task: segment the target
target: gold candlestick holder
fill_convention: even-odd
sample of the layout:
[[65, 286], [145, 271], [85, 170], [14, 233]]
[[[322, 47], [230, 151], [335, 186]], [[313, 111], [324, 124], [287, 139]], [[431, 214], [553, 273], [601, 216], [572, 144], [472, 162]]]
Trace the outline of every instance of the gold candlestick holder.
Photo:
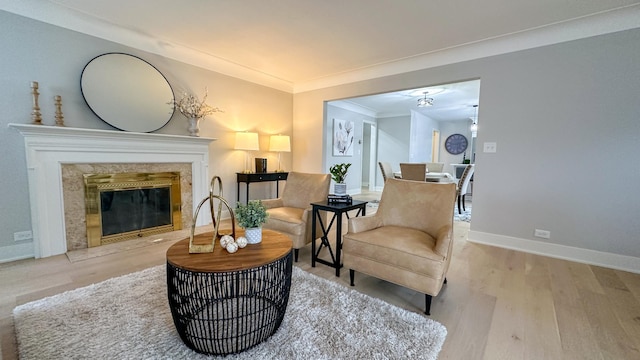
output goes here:
[[36, 125], [42, 125], [42, 119], [39, 105], [38, 104], [38, 95], [39, 97], [38, 88], [38, 82], [32, 80], [31, 85], [33, 100], [32, 122], [32, 123]]
[[62, 111], [62, 102], [61, 97], [60, 95], [56, 95], [55, 97], [54, 95], [54, 101], [56, 109], [55, 114], [55, 125], [57, 126], [64, 127], [64, 117]]

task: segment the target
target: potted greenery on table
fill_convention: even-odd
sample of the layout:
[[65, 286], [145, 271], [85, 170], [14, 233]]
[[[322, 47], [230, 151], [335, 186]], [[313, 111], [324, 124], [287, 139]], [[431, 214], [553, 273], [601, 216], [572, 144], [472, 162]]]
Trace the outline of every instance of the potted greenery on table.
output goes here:
[[331, 174], [332, 178], [335, 182], [334, 189], [334, 195], [346, 195], [346, 185], [345, 180], [348, 170], [352, 163], [342, 163], [333, 165], [328, 169]]
[[268, 217], [267, 209], [263, 203], [259, 200], [250, 200], [246, 205], [238, 204], [237, 205], [235, 213], [235, 217], [240, 227], [245, 228], [245, 236], [249, 244], [256, 244], [261, 242], [262, 238], [262, 226], [266, 221]]

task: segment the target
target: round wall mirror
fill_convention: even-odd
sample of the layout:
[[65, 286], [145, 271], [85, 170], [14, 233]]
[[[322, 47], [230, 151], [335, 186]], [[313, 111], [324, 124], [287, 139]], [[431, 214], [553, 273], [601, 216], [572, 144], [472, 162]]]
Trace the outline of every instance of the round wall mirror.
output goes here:
[[96, 57], [89, 62], [82, 71], [81, 80], [81, 91], [86, 102], [92, 111], [101, 119], [110, 125], [120, 130], [136, 132], [151, 132], [159, 129], [168, 123], [174, 112], [174, 96], [170, 85], [165, 77], [153, 66], [147, 62], [135, 56], [121, 53], [107, 53]]

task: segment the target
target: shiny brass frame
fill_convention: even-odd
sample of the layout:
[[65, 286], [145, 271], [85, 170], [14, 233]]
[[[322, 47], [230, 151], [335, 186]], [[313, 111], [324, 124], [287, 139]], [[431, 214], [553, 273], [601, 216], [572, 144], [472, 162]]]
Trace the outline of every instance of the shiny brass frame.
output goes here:
[[[106, 174], [84, 174], [85, 192], [85, 209], [88, 247], [93, 247], [125, 240], [173, 231], [182, 229], [180, 177], [180, 172], [158, 172], [156, 173], [128, 173]], [[106, 236], [102, 236], [100, 192], [105, 191], [130, 190], [137, 189], [160, 188], [163, 187], [170, 187], [171, 218], [172, 224]]]

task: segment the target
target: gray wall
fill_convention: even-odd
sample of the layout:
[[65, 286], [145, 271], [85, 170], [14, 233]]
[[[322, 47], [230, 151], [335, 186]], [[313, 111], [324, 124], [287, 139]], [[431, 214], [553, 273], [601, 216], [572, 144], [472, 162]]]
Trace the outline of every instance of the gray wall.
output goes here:
[[[392, 76], [296, 94], [294, 98], [294, 117], [307, 120], [303, 128], [294, 127], [294, 133], [310, 133], [322, 126], [321, 108], [317, 104], [327, 99], [345, 98], [409, 88], [481, 78], [478, 143], [480, 150], [484, 142], [497, 142], [497, 154], [477, 152], [477, 167], [474, 186], [472, 230], [470, 238], [485, 238], [508, 247], [521, 248], [523, 244], [540, 246], [545, 251], [552, 250], [559, 256], [588, 258], [591, 250], [598, 252], [597, 256], [615, 253], [608, 265], [617, 266], [616, 261], [627, 261], [640, 272], [640, 221], [636, 218], [640, 212], [639, 196], [633, 192], [640, 180], [640, 167], [635, 157], [640, 145], [640, 110], [637, 99], [640, 89], [640, 29], [626, 31]], [[551, 231], [551, 239], [544, 240], [533, 237], [534, 227]], [[294, 158], [294, 166], [306, 166]]]
[[[21, 135], [6, 126], [9, 122], [28, 123], [31, 110], [30, 81], [37, 80], [41, 86], [44, 122], [53, 123], [52, 95], [62, 94], [66, 124], [75, 127], [110, 128], [90, 113], [79, 92], [79, 75], [84, 64], [96, 55], [111, 51], [122, 51], [141, 56], [158, 67], [175, 87], [175, 83], [186, 84], [195, 92], [209, 85], [210, 98], [227, 112], [202, 126], [203, 136], [218, 137], [210, 149], [217, 158], [210, 163], [210, 173], [221, 173], [225, 182], [234, 183], [234, 172], [242, 169], [243, 153], [231, 151], [234, 131], [256, 130], [262, 133], [292, 133], [293, 152], [283, 154], [283, 162], [300, 171], [322, 171], [327, 159], [323, 150], [327, 140], [324, 135], [325, 101], [479, 78], [481, 84], [478, 142], [498, 142], [496, 154], [477, 153], [477, 167], [474, 188], [471, 238], [488, 238], [518, 249], [525, 242], [556, 246], [558, 253], [564, 248], [615, 254], [613, 261], [630, 258], [630, 263], [640, 269], [639, 221], [640, 203], [634, 191], [640, 181], [640, 167], [635, 159], [640, 137], [640, 108], [637, 103], [640, 86], [640, 29], [626, 31], [513, 53], [291, 95], [66, 30], [0, 12], [0, 42], [3, 52], [0, 62], [3, 79], [0, 95], [0, 130], [2, 181], [0, 196], [4, 211], [0, 221], [0, 258], [17, 248], [11, 234], [30, 228], [25, 160]], [[183, 120], [174, 118], [161, 133], [187, 134]], [[533, 237], [533, 228], [551, 230], [551, 240], [541, 240]], [[268, 147], [268, 137], [261, 135], [261, 149]]]
[[[225, 197], [232, 201], [236, 199], [235, 172], [244, 169], [244, 152], [233, 150], [236, 131], [246, 130], [257, 131], [260, 135], [260, 150], [255, 156], [268, 158], [271, 169], [277, 165], [277, 154], [267, 152], [270, 134], [292, 134], [292, 94], [261, 86], [89, 36], [0, 11], [0, 47], [3, 53], [0, 57], [0, 70], [2, 74], [2, 86], [0, 90], [0, 141], [2, 152], [0, 163], [1, 174], [0, 201], [3, 210], [0, 219], [0, 262], [33, 255], [33, 241], [14, 242], [12, 233], [31, 229], [26, 163], [22, 136], [16, 130], [7, 127], [8, 123], [30, 123], [32, 110], [31, 81], [38, 81], [40, 86], [40, 104], [44, 124], [54, 124], [53, 95], [62, 95], [65, 125], [72, 127], [115, 130], [94, 115], [83, 100], [80, 90], [80, 75], [86, 63], [96, 56], [108, 52], [125, 52], [141, 57], [157, 67], [167, 78], [176, 93], [184, 88], [201, 96], [207, 86], [209, 91], [209, 104], [220, 107], [226, 111], [206, 118], [201, 122], [201, 136], [217, 138], [210, 146], [209, 175], [220, 175], [225, 183]], [[188, 135], [186, 119], [176, 112], [170, 122], [156, 133]], [[271, 183], [251, 185], [251, 198], [275, 197], [275, 185]], [[285, 169], [291, 169], [291, 153], [282, 153], [282, 161]]]
[[[363, 120], [374, 121], [372, 117], [338, 107], [327, 104], [326, 109], [327, 116], [326, 119], [324, 151], [327, 160], [326, 167], [323, 171], [329, 173], [329, 167], [335, 164], [344, 163], [352, 163], [349, 169], [345, 180], [348, 194], [359, 193], [361, 189], [362, 179], [363, 143]], [[354, 131], [353, 156], [333, 156], [333, 118], [354, 122]], [[331, 192], [333, 192], [333, 186], [334, 182], [332, 180], [332, 185]]]
[[[409, 162], [409, 148], [411, 132], [411, 120], [410, 116], [394, 117], [380, 118], [377, 120], [378, 130], [378, 144], [377, 149], [379, 162], [387, 162], [391, 164], [393, 171], [400, 171], [399, 162]], [[376, 189], [381, 190], [384, 184], [381, 171], [376, 171]]]

